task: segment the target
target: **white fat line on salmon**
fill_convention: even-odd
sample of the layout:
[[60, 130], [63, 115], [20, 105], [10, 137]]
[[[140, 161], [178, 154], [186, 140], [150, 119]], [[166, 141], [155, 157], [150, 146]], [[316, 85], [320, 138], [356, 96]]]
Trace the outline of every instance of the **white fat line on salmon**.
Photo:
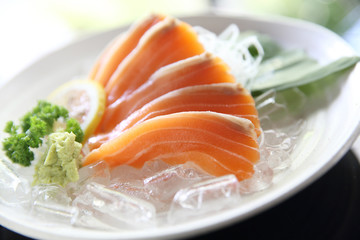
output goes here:
[[[201, 121], [209, 122], [217, 124], [222, 126], [227, 129], [229, 129], [235, 133], [239, 133], [239, 129], [241, 128], [241, 131], [244, 135], [249, 136], [254, 139], [256, 139], [256, 133], [254, 132], [255, 136], [251, 136], [247, 134], [244, 133], [246, 132], [250, 132], [249, 129], [255, 129], [253, 123], [249, 120], [245, 118], [241, 118], [227, 114], [208, 111], [187, 111], [188, 115], [186, 116], [180, 116], [183, 118], [194, 119], [198, 119]], [[226, 119], [228, 123], [229, 122], [233, 123], [230, 128], [230, 126], [224, 122], [221, 122], [206, 118], [205, 120], [201, 115], [204, 114], [212, 114], [215, 118], [215, 116], [219, 116]], [[176, 113], [160, 116], [153, 118], [154, 119], [161, 117], [162, 118], [170, 117], [181, 114], [181, 111], [180, 113]]]
[[[144, 149], [136, 154], [132, 159], [127, 162], [123, 163], [130, 165], [135, 162], [145, 154], [152, 151], [152, 149], [160, 145], [167, 144], [183, 143], [186, 144], [190, 143], [196, 145], [201, 145], [213, 148], [242, 160], [242, 162], [238, 162], [242, 165], [246, 165], [250, 164], [250, 166], [254, 166], [255, 163], [252, 162], [242, 155], [237, 154], [226, 149], [216, 146], [212, 144], [195, 141], [181, 141], [178, 140], [174, 141], [165, 141], [154, 143], [150, 145], [145, 149]], [[219, 159], [216, 159], [216, 162], [220, 165], [222, 165], [223, 165], [225, 161], [223, 160], [229, 160], [226, 158], [222, 160], [221, 164], [220, 164]], [[162, 155], [158, 155], [153, 158], [147, 160], [152, 160], [156, 158], [160, 158], [160, 156], [167, 156], [167, 154], [160, 154]], [[190, 150], [188, 151], [184, 151], [184, 153], [187, 152], [200, 152], [196, 150]], [[233, 161], [228, 162], [233, 164]], [[169, 153], [169, 156], [171, 156], [171, 153]], [[207, 153], [201, 152], [202, 153], [206, 154]]]
[[[173, 127], [171, 128], [163, 128], [150, 131], [147, 132], [139, 136], [138, 136], [125, 146], [123, 146], [117, 151], [112, 154], [108, 155], [109, 157], [113, 157], [117, 155], [121, 155], [121, 153], [135, 143], [144, 136], [153, 134], [157, 132], [160, 132], [173, 130], [177, 130], [181, 131], [188, 130], [192, 132], [198, 132], [212, 136], [219, 139], [221, 141], [228, 142], [229, 144], [233, 144], [238, 145], [242, 147], [247, 148], [254, 151], [259, 152], [257, 148], [249, 146], [244, 143], [241, 143], [228, 138], [223, 137], [219, 134], [204, 130], [187, 127]], [[175, 141], [163, 141], [159, 143], [172, 142], [182, 142], [179, 140]], [[250, 140], [252, 140], [257, 146], [257, 140], [250, 137], [249, 141]], [[136, 159], [142, 154], [144, 150], [135, 155], [138, 156]], [[191, 141], [183, 141], [184, 143], [188, 142], [190, 143], [194, 143], [194, 141], [189, 140]], [[238, 133], [239, 134], [244, 135], [249, 137], [249, 135]], [[156, 143], [149, 146], [156, 145], [158, 145]], [[212, 144], [206, 143], [203, 144], [207, 144], [211, 145]]]

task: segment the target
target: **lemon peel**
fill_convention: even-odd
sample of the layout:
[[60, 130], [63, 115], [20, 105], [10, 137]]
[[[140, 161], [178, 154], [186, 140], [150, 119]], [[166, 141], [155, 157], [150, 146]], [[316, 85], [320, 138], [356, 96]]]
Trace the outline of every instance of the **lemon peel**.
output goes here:
[[104, 112], [105, 108], [106, 98], [106, 94], [102, 85], [97, 82], [89, 80], [72, 80], [62, 85], [56, 89], [48, 96], [48, 100], [53, 103], [59, 105], [64, 106], [69, 112], [69, 116], [79, 121], [81, 127], [84, 132], [84, 142], [92, 135], [100, 122]]

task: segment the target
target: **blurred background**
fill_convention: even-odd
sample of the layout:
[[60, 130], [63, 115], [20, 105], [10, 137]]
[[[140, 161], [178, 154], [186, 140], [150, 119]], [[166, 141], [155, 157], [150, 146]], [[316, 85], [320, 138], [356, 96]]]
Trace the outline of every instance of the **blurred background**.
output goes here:
[[[20, 71], [44, 55], [71, 42], [78, 38], [126, 25], [151, 12], [158, 12], [178, 16], [184, 16], [216, 12], [236, 14], [279, 15], [302, 19], [316, 23], [326, 27], [340, 35], [360, 54], [360, 0], [150, 0], [43, 0], [0, 0], [0, 86], [10, 79]], [[358, 156], [360, 156], [360, 140], [356, 141]]]
[[182, 16], [200, 14], [217, 11], [222, 12], [254, 14], [274, 14], [303, 19], [317, 23], [330, 29], [342, 36], [360, 52], [360, 0], [222, 0], [130, 0], [17, 0], [0, 0], [0, 84], [9, 79], [22, 69], [41, 56], [72, 41], [77, 38], [125, 25], [151, 12], [160, 12], [177, 16]]

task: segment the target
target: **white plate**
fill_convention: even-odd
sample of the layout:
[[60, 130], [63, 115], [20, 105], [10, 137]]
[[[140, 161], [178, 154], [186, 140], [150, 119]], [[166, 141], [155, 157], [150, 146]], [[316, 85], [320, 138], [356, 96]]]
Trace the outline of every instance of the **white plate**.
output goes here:
[[[360, 95], [358, 91], [360, 87], [360, 65], [358, 64], [343, 80], [337, 95], [323, 107], [306, 116], [307, 124], [307, 133], [299, 143], [292, 155], [293, 161], [292, 167], [279, 177], [275, 178], [275, 182], [270, 188], [246, 198], [235, 208], [223, 211], [211, 216], [181, 224], [153, 229], [111, 232], [61, 226], [44, 227], [44, 223], [31, 217], [20, 211], [0, 204], [0, 222], [3, 226], [25, 235], [35, 238], [50, 239], [153, 239], [188, 236], [215, 229], [237, 221], [243, 220], [279, 203], [308, 185], [334, 165], [349, 148], [359, 133], [360, 107]], [[123, 29], [118, 29], [93, 36], [74, 43], [47, 56], [20, 73], [0, 90], [0, 101], [3, 105], [1, 108], [0, 127], [4, 126], [5, 122], [11, 119], [16, 119], [37, 103], [37, 99], [44, 99], [49, 92], [64, 82], [87, 73], [96, 57], [108, 42]], [[354, 51], [339, 37], [333, 33], [319, 26], [301, 21], [284, 18], [243, 16], [196, 16], [182, 19], [193, 25], [199, 25], [218, 33], [231, 23], [236, 23], [243, 30], [257, 30], [270, 35], [285, 47], [302, 48], [321, 62], [325, 63], [343, 56], [355, 55]]]

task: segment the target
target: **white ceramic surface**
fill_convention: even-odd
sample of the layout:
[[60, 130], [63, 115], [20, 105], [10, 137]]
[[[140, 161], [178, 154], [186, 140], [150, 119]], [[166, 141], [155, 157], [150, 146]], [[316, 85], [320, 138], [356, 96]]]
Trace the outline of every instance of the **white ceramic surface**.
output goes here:
[[[44, 222], [34, 219], [20, 211], [0, 204], [0, 224], [19, 233], [38, 239], [153, 239], [176, 237], [184, 237], [219, 228], [228, 224], [248, 218], [282, 201], [302, 189], [315, 180], [333, 166], [349, 148], [359, 133], [360, 107], [360, 95], [358, 91], [360, 87], [360, 63], [347, 75], [341, 80], [340, 92], [323, 107], [311, 112], [306, 116], [307, 124], [307, 132], [301, 140], [292, 155], [293, 161], [291, 168], [274, 179], [274, 183], [270, 188], [246, 198], [235, 208], [223, 211], [208, 217], [168, 227], [130, 231], [132, 230], [114, 232], [75, 228], [68, 226], [49, 226]], [[100, 34], [76, 42], [45, 57], [22, 72], [0, 89], [0, 102], [2, 103], [0, 119], [0, 126], [2, 129], [6, 121], [18, 118], [36, 103], [37, 99], [45, 98], [49, 92], [64, 82], [86, 74], [99, 53], [110, 40], [123, 29], [118, 29]], [[205, 16], [188, 17], [182, 19], [193, 25], [199, 25], [218, 33], [231, 23], [236, 23], [241, 30], [256, 30], [270, 35], [285, 47], [305, 49], [311, 55], [323, 63], [345, 56], [356, 54], [341, 38], [329, 31], [319, 26], [301, 21], [284, 18], [244, 16], [214, 16]]]

